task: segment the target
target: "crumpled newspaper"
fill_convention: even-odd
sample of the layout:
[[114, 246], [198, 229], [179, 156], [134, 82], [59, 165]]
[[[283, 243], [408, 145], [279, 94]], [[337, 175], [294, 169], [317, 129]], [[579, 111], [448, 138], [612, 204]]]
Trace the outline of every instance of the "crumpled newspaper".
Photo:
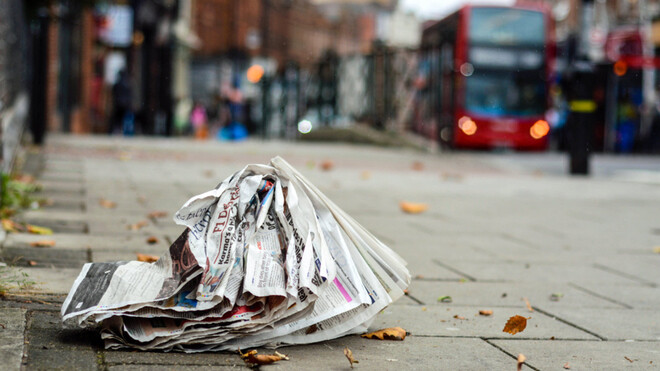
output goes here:
[[187, 228], [155, 264], [135, 261], [85, 264], [62, 307], [63, 321], [83, 326], [101, 324], [101, 335], [108, 349], [125, 348], [190, 352], [232, 350], [266, 345], [272, 346], [318, 342], [350, 334], [364, 332], [377, 313], [402, 295], [410, 282], [410, 276], [402, 259], [338, 207], [284, 160], [277, 156], [267, 165], [248, 165], [209, 191], [191, 198], [174, 216], [175, 222]]

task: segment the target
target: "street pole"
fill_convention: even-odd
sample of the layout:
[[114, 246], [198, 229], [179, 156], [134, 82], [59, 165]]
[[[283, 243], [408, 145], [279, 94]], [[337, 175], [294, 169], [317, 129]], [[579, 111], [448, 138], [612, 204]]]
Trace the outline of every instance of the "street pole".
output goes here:
[[567, 82], [567, 94], [569, 109], [567, 124], [569, 159], [569, 171], [571, 175], [589, 175], [589, 168], [590, 152], [592, 151], [595, 113], [597, 107], [594, 98], [595, 74], [593, 63], [589, 60], [588, 43], [588, 35], [593, 14], [593, 0], [582, 0], [581, 13], [579, 30], [580, 34], [577, 38], [576, 52], [574, 60], [569, 61], [568, 71], [565, 77]]

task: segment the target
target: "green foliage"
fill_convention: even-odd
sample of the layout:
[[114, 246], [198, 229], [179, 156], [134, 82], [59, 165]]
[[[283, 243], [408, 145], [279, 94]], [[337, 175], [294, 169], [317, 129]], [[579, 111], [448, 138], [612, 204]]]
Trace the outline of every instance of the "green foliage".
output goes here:
[[30, 195], [41, 188], [35, 184], [11, 179], [11, 177], [7, 174], [2, 173], [0, 181], [0, 216], [5, 217], [9, 216], [19, 209], [30, 207], [33, 202], [38, 201]]
[[10, 267], [3, 263], [0, 266], [0, 296], [3, 296], [13, 290], [25, 290], [29, 289], [37, 283], [29, 279], [29, 275], [18, 268]]

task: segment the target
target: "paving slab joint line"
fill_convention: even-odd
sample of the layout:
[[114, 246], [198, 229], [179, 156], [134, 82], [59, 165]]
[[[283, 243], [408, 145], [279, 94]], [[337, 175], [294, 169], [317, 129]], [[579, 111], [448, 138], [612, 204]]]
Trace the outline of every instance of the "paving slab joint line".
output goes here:
[[653, 287], [653, 288], [658, 287], [656, 283], [648, 281], [644, 279], [615, 269], [596, 263], [595, 262], [594, 268], [613, 274], [636, 281], [646, 286]]
[[25, 324], [23, 338], [23, 351], [22, 358], [20, 366], [21, 370], [26, 370], [28, 363], [28, 337], [29, 331], [28, 331], [31, 326], [32, 318], [32, 310], [28, 310], [25, 314]]
[[415, 302], [420, 305], [427, 305], [424, 302], [409, 294], [405, 294], [405, 296], [406, 296]]
[[560, 317], [543, 310], [538, 308], [538, 307], [533, 306], [532, 308], [536, 311], [540, 313], [550, 317], [563, 323], [570, 326], [594, 336], [603, 341], [607, 341], [608, 339], [607, 338], [596, 333], [586, 329], [582, 327], [564, 319]]
[[453, 272], [462, 276], [468, 280], [474, 282], [478, 281], [477, 280], [477, 279], [467, 274], [448, 265], [436, 259], [432, 259], [433, 262]]
[[[518, 356], [511, 353], [507, 351], [503, 348], [491, 342], [488, 339], [484, 338], [480, 338], [484, 341], [495, 348], [511, 357], [513, 359], [517, 361], [518, 360]], [[522, 363], [531, 369], [536, 371], [540, 371], [541, 370], [531, 365], [525, 361], [525, 362]]]
[[614, 304], [620, 305], [627, 309], [634, 309], [634, 307], [630, 305], [627, 304], [597, 293], [571, 282], [568, 285], [574, 288], [584, 292], [595, 297], [605, 300]]
[[97, 360], [98, 370], [101, 371], [107, 371], [108, 369], [108, 365], [105, 360], [105, 352], [103, 351], [98, 351], [96, 355], [97, 356]]

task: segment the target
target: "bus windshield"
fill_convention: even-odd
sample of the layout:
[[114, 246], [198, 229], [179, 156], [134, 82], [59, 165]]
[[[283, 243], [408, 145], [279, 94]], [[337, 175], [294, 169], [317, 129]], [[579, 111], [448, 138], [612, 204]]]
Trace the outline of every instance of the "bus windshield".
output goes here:
[[538, 71], [483, 71], [477, 71], [466, 79], [465, 110], [476, 114], [504, 116], [525, 116], [540, 115], [544, 113], [546, 104], [545, 83]]
[[505, 8], [490, 7], [472, 8], [469, 24], [469, 39], [471, 43], [475, 43], [493, 45], [543, 45], [545, 42], [545, 26], [543, 14], [536, 11]]

